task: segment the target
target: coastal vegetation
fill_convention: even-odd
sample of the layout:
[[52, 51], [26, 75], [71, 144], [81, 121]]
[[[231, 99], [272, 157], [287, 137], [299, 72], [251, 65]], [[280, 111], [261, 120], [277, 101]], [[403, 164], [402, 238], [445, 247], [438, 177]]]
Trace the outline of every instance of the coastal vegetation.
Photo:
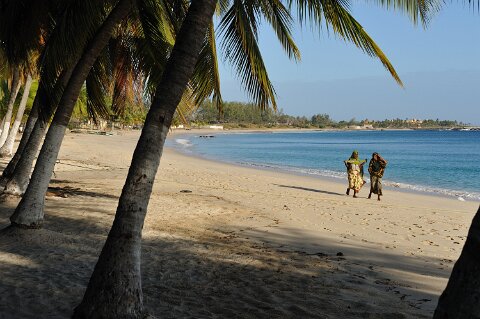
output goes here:
[[233, 128], [307, 128], [346, 129], [350, 128], [383, 129], [441, 129], [465, 127], [467, 124], [452, 120], [427, 119], [423, 120], [415, 119], [407, 119], [363, 120], [359, 121], [355, 119], [335, 121], [327, 114], [317, 114], [310, 117], [302, 116], [293, 116], [285, 114], [281, 108], [277, 111], [270, 109], [261, 110], [252, 103], [232, 102], [224, 102], [221, 113], [210, 101], [205, 101], [189, 118], [190, 125], [193, 127], [204, 126], [208, 124], [222, 124], [226, 129]]
[[[349, 3], [344, 1], [230, 1], [199, 0], [187, 1], [119, 0], [45, 1], [5, 0], [0, 2], [0, 54], [2, 78], [8, 79], [8, 95], [0, 143], [16, 136], [15, 125], [11, 126], [17, 95], [24, 86], [22, 100], [27, 103], [33, 78], [39, 83], [17, 151], [3, 172], [1, 185], [5, 185], [4, 195], [22, 196], [10, 219], [11, 226], [6, 230], [29, 234], [42, 227], [46, 193], [66, 130], [78, 105], [93, 119], [118, 116], [127, 122], [143, 121], [142, 133], [134, 152], [112, 226], [81, 301], [74, 311], [73, 318], [143, 318], [147, 316], [143, 299], [141, 268], [142, 231], [153, 186], [162, 155], [165, 140], [176, 114], [181, 118], [186, 115], [182, 112], [212, 96], [214, 108], [223, 108], [219, 87], [215, 33], [212, 20], [214, 13], [218, 13], [220, 38], [226, 61], [233, 65], [243, 87], [249, 94], [260, 113], [263, 122], [275, 124], [275, 114], [269, 108], [276, 109], [275, 93], [259, 49], [257, 29], [261, 19], [271, 25], [284, 51], [292, 60], [300, 60], [300, 53], [293, 40], [289, 27], [296, 21], [320, 28], [325, 25], [339, 37], [352, 43], [366, 54], [379, 60], [397, 83], [403, 84], [387, 57], [349, 12]], [[414, 23], [428, 21], [428, 13], [436, 3], [429, 1], [392, 0], [378, 2], [385, 8], [405, 11]], [[329, 126], [335, 124], [326, 114], [309, 119], [298, 118], [295, 125]], [[148, 113], [140, 108], [138, 113], [126, 114], [124, 108], [129, 105], [141, 105], [146, 95]], [[25, 106], [21, 100], [17, 110], [19, 121], [23, 116]], [[245, 120], [257, 121], [257, 117], [244, 116]], [[224, 105], [223, 120], [230, 110]], [[283, 123], [292, 124], [287, 116]]]
[[[189, 127], [202, 127], [207, 125], [218, 124], [223, 125], [225, 129], [248, 128], [309, 128], [344, 129], [362, 127], [360, 128], [391, 129], [442, 129], [466, 127], [470, 124], [452, 120], [428, 119], [396, 119], [373, 120], [366, 119], [362, 120], [351, 119], [338, 121], [333, 119], [327, 114], [316, 114], [312, 116], [293, 116], [284, 113], [282, 108], [275, 110], [271, 108], [261, 109], [253, 103], [223, 101], [221, 110], [210, 100], [206, 100], [198, 106], [193, 107], [186, 114], [185, 121], [178, 117], [174, 118], [174, 124]], [[84, 86], [75, 105], [69, 125], [69, 129], [82, 128], [109, 128], [113, 126], [119, 128], [142, 128], [148, 109], [144, 101], [129, 101], [121, 114], [116, 114], [112, 108], [112, 101], [110, 95], [105, 95], [107, 110], [108, 115], [100, 118], [93, 117], [87, 105], [89, 97], [85, 86]], [[22, 126], [26, 121], [29, 113], [38, 87], [38, 81], [34, 81], [30, 90], [25, 112], [22, 119]], [[4, 80], [4, 89], [0, 91], [0, 118], [5, 116], [8, 94], [3, 93], [7, 90], [6, 81]], [[18, 98], [12, 111], [16, 115], [20, 102]], [[22, 88], [19, 94], [23, 94]], [[98, 124], [104, 122], [103, 126]]]

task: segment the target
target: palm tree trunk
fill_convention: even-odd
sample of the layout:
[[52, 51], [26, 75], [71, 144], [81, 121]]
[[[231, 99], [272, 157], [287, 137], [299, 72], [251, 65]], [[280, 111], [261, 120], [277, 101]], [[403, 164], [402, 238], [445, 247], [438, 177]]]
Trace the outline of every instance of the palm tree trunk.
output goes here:
[[44, 93], [42, 87], [39, 85], [32, 108], [30, 111], [30, 113], [18, 147], [13, 158], [9, 162], [7, 166], [4, 170], [0, 179], [0, 188], [3, 188], [11, 177], [13, 176], [16, 166], [20, 159], [25, 148], [28, 143], [30, 135], [33, 129], [38, 118], [38, 112], [40, 100], [44, 97]]
[[34, 228], [40, 227], [43, 220], [44, 212], [43, 213], [44, 200], [47, 189], [66, 129], [82, 86], [91, 68], [110, 38], [115, 26], [123, 19], [127, 16], [131, 9], [132, 0], [120, 0], [108, 16], [93, 38], [86, 47], [82, 56], [72, 72], [72, 75], [64, 92], [58, 106], [39, 155], [29, 184], [27, 189], [10, 220], [12, 225], [21, 227]]
[[[75, 61], [74, 64], [63, 71], [56, 82], [52, 98], [47, 98], [45, 89], [40, 81], [39, 89], [35, 98], [34, 105], [31, 112], [36, 112], [30, 114], [27, 128], [31, 117], [33, 117], [32, 122], [34, 123], [33, 128], [29, 129], [27, 139], [22, 147], [23, 136], [16, 153], [13, 159], [18, 158], [15, 162], [10, 162], [0, 180], [0, 186], [3, 185], [5, 187], [3, 191], [4, 194], [20, 196], [24, 194], [27, 188], [33, 163], [37, 155], [39, 148], [48, 126], [48, 122], [56, 108], [56, 104], [54, 100], [54, 96], [60, 96], [68, 83], [76, 63]], [[12, 172], [6, 172], [11, 165], [12, 167]], [[23, 152], [18, 153], [21, 147]], [[27, 134], [26, 130], [23, 134]]]
[[448, 284], [440, 298], [433, 317], [435, 319], [448, 319], [480, 318], [480, 255], [479, 251], [480, 243], [480, 207], [473, 220], [462, 252], [452, 271]]
[[25, 83], [24, 90], [16, 117], [15, 121], [6, 140], [4, 144], [0, 149], [0, 157], [12, 156], [12, 154], [14, 143], [19, 128], [21, 123], [29, 95], [30, 89], [32, 82], [32, 78], [30, 74], [29, 74]]
[[3, 146], [8, 136], [13, 109], [16, 98], [21, 85], [20, 77], [20, 73], [18, 69], [14, 71], [11, 88], [10, 92], [10, 96], [7, 108], [7, 112], [4, 118], [4, 122], [3, 129], [0, 135], [0, 146]]
[[84, 298], [75, 310], [73, 318], [140, 318], [144, 316], [143, 297], [141, 282], [141, 234], [150, 196], [165, 142], [175, 111], [194, 69], [202, 43], [213, 15], [216, 2], [215, 0], [193, 0], [183, 23], [160, 83], [156, 90], [156, 94], [147, 116], [141, 136], [135, 150], [127, 178], [119, 202], [114, 222], [88, 285]]
[[0, 126], [0, 135], [1, 133], [3, 130], [3, 129], [5, 122], [5, 115], [2, 119]]
[[48, 127], [48, 123], [42, 119], [37, 119], [34, 128], [31, 133], [27, 144], [16, 166], [12, 175], [8, 180], [3, 191], [3, 194], [21, 196], [24, 194], [29, 184], [30, 174], [34, 161], [36, 157], [43, 138], [44, 137]]

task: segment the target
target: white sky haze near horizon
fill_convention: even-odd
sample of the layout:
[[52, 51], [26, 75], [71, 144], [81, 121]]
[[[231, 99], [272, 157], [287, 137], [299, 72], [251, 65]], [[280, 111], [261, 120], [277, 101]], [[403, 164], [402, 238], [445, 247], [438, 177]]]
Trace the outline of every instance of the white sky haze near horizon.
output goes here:
[[[381, 63], [365, 54], [350, 43], [346, 43], [324, 29], [321, 33], [308, 27], [301, 29], [296, 25], [293, 31], [294, 39], [301, 52], [301, 61], [297, 63], [288, 59], [270, 27], [264, 22], [260, 30], [260, 48], [270, 76], [276, 90], [278, 106], [287, 114], [309, 116], [320, 113], [328, 113], [334, 120], [365, 119], [381, 120], [387, 118], [413, 118], [452, 119], [480, 126], [480, 12], [466, 3], [454, 2], [445, 4], [441, 11], [434, 15], [426, 30], [420, 25], [414, 26], [402, 12], [385, 11], [371, 3], [355, 2], [352, 7], [353, 15], [387, 55], [404, 83], [405, 88], [399, 87]], [[243, 92], [231, 66], [220, 62], [220, 71], [223, 100], [228, 101], [250, 101], [247, 95]], [[220, 50], [221, 44], [220, 39], [217, 44]]]

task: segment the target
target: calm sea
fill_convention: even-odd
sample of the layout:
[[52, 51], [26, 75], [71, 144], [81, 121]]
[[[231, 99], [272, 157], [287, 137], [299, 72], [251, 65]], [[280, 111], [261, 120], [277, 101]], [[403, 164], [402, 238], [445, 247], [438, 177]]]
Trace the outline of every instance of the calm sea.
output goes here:
[[176, 136], [167, 142], [167, 146], [173, 147], [181, 151], [212, 159], [245, 165], [261, 167], [310, 175], [346, 179], [346, 174], [343, 161], [349, 157], [353, 150], [358, 150], [361, 158], [370, 159], [372, 152], [378, 152], [389, 162], [384, 176], [384, 182], [386, 186], [432, 193], [455, 197], [461, 200], [480, 201], [480, 131], [309, 131], [307, 132], [250, 133], [215, 133], [213, 138], [203, 138], [197, 135]]

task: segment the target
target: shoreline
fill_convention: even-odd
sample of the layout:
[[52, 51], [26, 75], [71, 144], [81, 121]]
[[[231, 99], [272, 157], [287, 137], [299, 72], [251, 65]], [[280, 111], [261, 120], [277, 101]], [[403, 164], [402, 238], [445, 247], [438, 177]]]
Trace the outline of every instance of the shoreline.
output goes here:
[[[321, 180], [324, 179], [331, 182], [337, 183], [347, 186], [347, 175], [345, 178], [325, 175], [318, 175], [300, 172], [300, 171], [289, 170], [281, 167], [276, 167], [259, 164], [235, 162], [206, 156], [193, 152], [182, 151], [179, 147], [171, 146], [166, 146], [171, 150], [187, 156], [192, 156], [200, 159], [237, 166], [269, 171], [276, 172], [280, 172], [297, 176], [303, 176]], [[442, 191], [447, 192], [453, 192], [464, 193], [465, 191], [452, 190], [440, 188], [436, 190], [430, 186], [420, 185], [412, 185], [399, 182], [391, 181], [383, 179], [384, 184], [383, 187], [388, 191], [423, 195], [477, 203], [480, 203], [480, 199], [471, 198], [467, 196], [462, 196], [458, 194], [453, 195], [442, 193]], [[283, 130], [252, 130], [230, 130], [200, 129], [190, 130], [175, 130], [168, 135], [172, 139], [176, 136], [180, 136], [222, 134], [263, 134], [289, 132], [305, 132], [326, 131], [324, 130], [299, 129]], [[365, 174], [367, 182], [363, 188], [368, 192], [369, 184], [369, 178]], [[415, 189], [415, 187], [426, 188], [432, 189], [432, 191], [421, 189]], [[394, 186], [395, 185], [402, 185], [403, 183], [408, 187]], [[344, 131], [342, 130], [325, 130], [328, 131]], [[396, 128], [390, 131], [398, 131]]]
[[[439, 297], [462, 248], [478, 204], [437, 197], [388, 191], [380, 202], [366, 199], [363, 190], [357, 199], [345, 196], [345, 185], [309, 177], [244, 167], [187, 156], [165, 148], [150, 199], [142, 237], [142, 283], [145, 306], [150, 313], [167, 317], [215, 317], [226, 318], [241, 315], [245, 318], [431, 318]], [[0, 316], [32, 319], [40, 317], [69, 318], [74, 308], [80, 302], [111, 225], [140, 132], [125, 132], [121, 135], [67, 134], [63, 143], [45, 204], [45, 219], [42, 229], [0, 235]], [[0, 227], [6, 226], [17, 202], [0, 202]]]
[[[255, 166], [239, 163], [229, 162], [203, 156], [199, 154], [191, 153], [186, 153], [169, 146], [165, 146], [165, 149], [170, 153], [187, 161], [191, 160], [195, 162], [200, 161], [205, 164], [209, 163], [212, 165], [224, 166], [230, 170], [241, 169], [248, 171], [253, 175], [255, 175], [257, 171], [260, 174], [265, 173], [269, 173], [270, 176], [278, 175], [286, 179], [290, 179], [293, 177], [300, 178], [308, 180], [312, 183], [318, 182], [319, 184], [326, 183], [335, 185], [339, 189], [345, 190], [348, 184], [347, 179], [343, 180], [339, 178], [326, 176], [308, 174], [299, 172], [289, 171], [273, 168], [259, 166]], [[441, 200], [450, 201], [453, 203], [468, 203], [478, 205], [480, 202], [475, 200], [469, 200], [461, 201], [452, 196], [423, 191], [417, 191], [389, 186], [384, 186], [384, 188], [388, 189], [387, 197], [390, 193], [392, 198], [398, 193], [407, 196], [420, 197], [424, 199], [428, 198], [429, 202], [436, 199]], [[368, 188], [369, 184], [367, 183], [360, 191], [360, 197], [365, 199], [368, 192]], [[341, 194], [348, 198], [349, 197], [344, 192]]]

